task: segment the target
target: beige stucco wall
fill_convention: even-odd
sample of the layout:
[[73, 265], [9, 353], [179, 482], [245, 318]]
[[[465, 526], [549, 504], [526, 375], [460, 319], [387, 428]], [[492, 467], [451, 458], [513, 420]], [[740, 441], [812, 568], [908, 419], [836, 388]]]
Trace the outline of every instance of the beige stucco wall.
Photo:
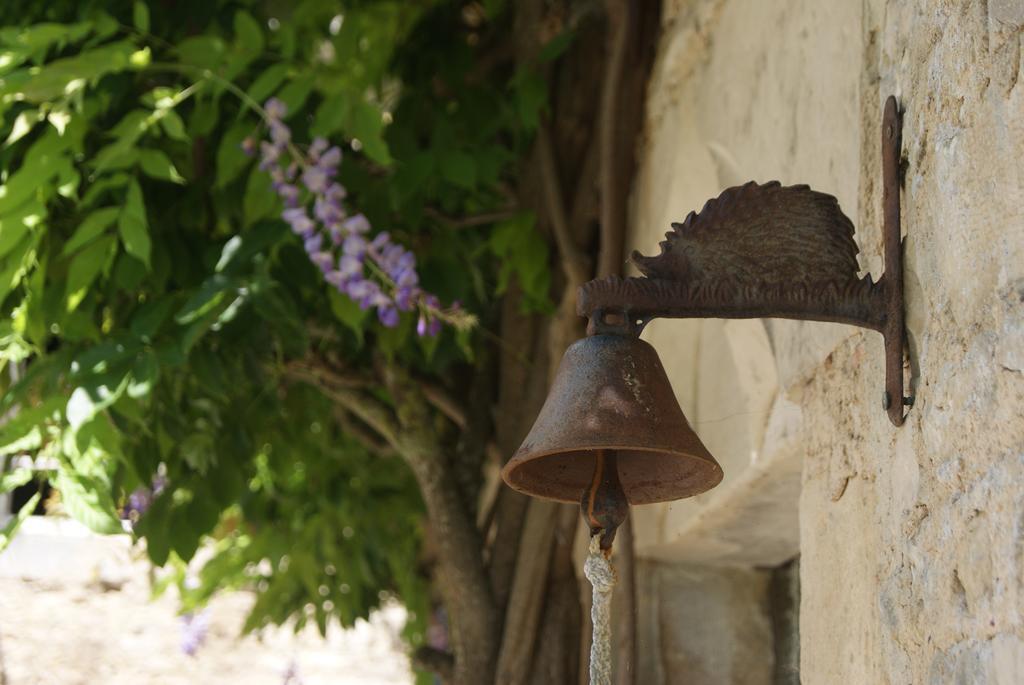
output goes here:
[[[903, 428], [893, 428], [881, 407], [884, 368], [880, 335], [840, 325], [781, 321], [657, 321], [644, 333], [661, 354], [685, 412], [727, 473], [722, 486], [693, 500], [635, 510], [638, 554], [666, 574], [668, 568], [773, 566], [801, 554], [801, 673], [803, 683], [1024, 683], [1024, 119], [1021, 50], [1024, 1], [680, 0], [666, 3], [663, 37], [649, 91], [639, 179], [633, 198], [631, 246], [651, 255], [665, 230], [724, 188], [748, 180], [802, 183], [835, 195], [856, 226], [862, 268], [877, 276], [881, 270], [879, 120], [884, 98], [895, 93], [906, 111], [903, 136], [907, 168], [903, 195], [908, 321], [917, 401]], [[684, 634], [651, 583], [642, 586], [642, 615], [640, 669], [654, 682], [697, 682], [650, 665], [668, 651], [687, 650]], [[760, 682], [720, 669], [707, 682]], [[742, 632], [725, 630], [725, 640], [743, 640]], [[749, 592], [749, 581], [734, 583], [736, 592]]]

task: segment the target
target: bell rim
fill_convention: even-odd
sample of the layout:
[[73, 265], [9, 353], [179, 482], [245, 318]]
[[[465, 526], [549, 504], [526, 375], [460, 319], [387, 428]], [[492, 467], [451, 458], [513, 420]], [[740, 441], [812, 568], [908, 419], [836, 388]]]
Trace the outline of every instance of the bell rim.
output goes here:
[[667, 496], [663, 499], [648, 500], [641, 503], [630, 502], [631, 507], [668, 502], [690, 498], [711, 490], [721, 483], [724, 478], [724, 469], [710, 453], [704, 455], [665, 448], [634, 446], [610, 446], [588, 446], [571, 449], [551, 449], [525, 455], [515, 454], [502, 468], [500, 474], [503, 481], [506, 485], [517, 492], [534, 498], [565, 503], [578, 503], [577, 500], [540, 494], [523, 488], [513, 482], [510, 476], [515, 469], [527, 463], [555, 455], [576, 452], [586, 452], [600, 450], [607, 450], [654, 453], [664, 454], [672, 457], [697, 460], [711, 467], [709, 473], [712, 477], [706, 481], [704, 489], [684, 496]]

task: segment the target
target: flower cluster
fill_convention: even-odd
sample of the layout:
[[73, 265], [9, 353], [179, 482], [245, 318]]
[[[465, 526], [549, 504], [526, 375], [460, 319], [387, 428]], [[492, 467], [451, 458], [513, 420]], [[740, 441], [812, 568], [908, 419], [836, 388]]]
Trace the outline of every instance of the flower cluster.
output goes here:
[[[322, 138], [316, 138], [303, 154], [293, 143], [290, 129], [283, 123], [288, 109], [279, 99], [271, 98], [264, 107], [269, 139], [259, 143], [259, 168], [269, 174], [274, 189], [284, 204], [283, 218], [300, 238], [311, 261], [320, 269], [328, 283], [366, 309], [375, 309], [380, 322], [389, 328], [398, 325], [401, 312], [420, 311], [417, 331], [420, 336], [435, 336], [440, 332], [442, 320], [459, 326], [472, 320], [456, 306], [442, 311], [438, 297], [421, 290], [414, 254], [392, 240], [387, 231], [371, 236], [371, 224], [363, 214], [349, 214], [344, 204], [346, 190], [336, 179], [343, 152]], [[243, 150], [255, 153], [255, 143], [251, 139], [243, 143]]]

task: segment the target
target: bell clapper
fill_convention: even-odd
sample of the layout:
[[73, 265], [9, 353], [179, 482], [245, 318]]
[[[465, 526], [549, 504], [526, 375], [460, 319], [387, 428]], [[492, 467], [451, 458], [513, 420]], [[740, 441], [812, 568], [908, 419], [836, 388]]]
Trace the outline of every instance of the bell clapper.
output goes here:
[[581, 513], [590, 530], [591, 537], [601, 532], [600, 546], [606, 555], [610, 552], [617, 529], [625, 520], [629, 510], [629, 503], [620, 481], [618, 472], [617, 455], [615, 450], [600, 449], [595, 451], [595, 463], [594, 472], [590, 485], [583, 493], [581, 500]]

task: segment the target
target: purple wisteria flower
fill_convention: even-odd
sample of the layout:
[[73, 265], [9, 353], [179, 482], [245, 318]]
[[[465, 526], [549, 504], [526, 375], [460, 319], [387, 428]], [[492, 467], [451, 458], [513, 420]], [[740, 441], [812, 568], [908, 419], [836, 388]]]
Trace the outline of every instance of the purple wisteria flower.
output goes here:
[[208, 630], [208, 619], [207, 612], [204, 610], [197, 613], [189, 612], [182, 615], [180, 620], [182, 621], [180, 647], [182, 652], [190, 656], [194, 656], [205, 641]]
[[153, 497], [153, 493], [149, 488], [143, 487], [138, 487], [128, 495], [127, 501], [123, 508], [121, 517], [134, 523], [148, 510], [152, 503]]
[[[292, 143], [290, 129], [283, 123], [288, 108], [279, 99], [272, 98], [263, 105], [270, 137], [259, 144], [259, 168], [269, 174], [273, 187], [285, 206], [281, 216], [302, 240], [304, 248], [310, 259], [322, 272], [327, 283], [356, 302], [362, 309], [375, 309], [382, 326], [397, 327], [402, 312], [419, 311], [417, 333], [421, 336], [435, 336], [440, 332], [442, 319], [452, 322], [471, 322], [472, 318], [455, 307], [442, 311], [438, 298], [420, 288], [415, 255], [392, 240], [387, 231], [368, 238], [373, 227], [363, 214], [350, 214], [343, 203], [347, 190], [335, 180], [342, 157], [342, 150], [321, 137], [314, 139], [303, 156]], [[245, 151], [255, 150], [255, 143], [249, 139], [242, 143]]]
[[134, 525], [139, 519], [150, 507], [156, 496], [160, 494], [167, 484], [167, 480], [165, 476], [158, 474], [153, 477], [150, 487], [140, 486], [130, 493], [122, 510], [121, 518], [128, 520]]
[[282, 685], [302, 685], [303, 681], [300, 675], [297, 660], [293, 657], [285, 669], [282, 673]]

